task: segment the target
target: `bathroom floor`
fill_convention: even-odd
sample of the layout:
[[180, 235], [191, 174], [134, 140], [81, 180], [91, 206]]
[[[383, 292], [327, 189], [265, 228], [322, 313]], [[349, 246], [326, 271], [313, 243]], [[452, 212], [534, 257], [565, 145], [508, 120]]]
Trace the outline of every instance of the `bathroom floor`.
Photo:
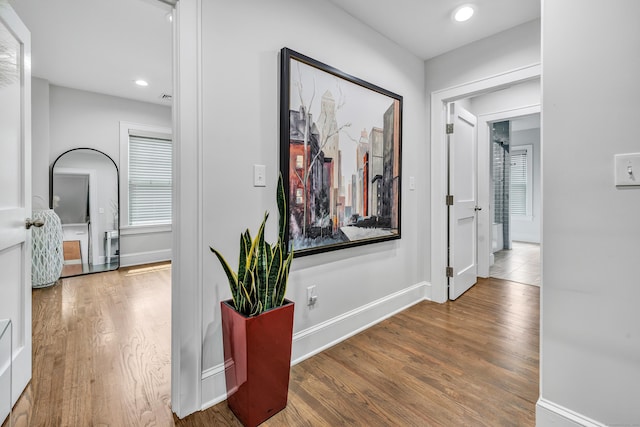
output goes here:
[[531, 285], [540, 286], [541, 281], [540, 260], [540, 244], [512, 241], [512, 250], [502, 250], [494, 253], [495, 260], [494, 263], [490, 268], [490, 277], [508, 280]]

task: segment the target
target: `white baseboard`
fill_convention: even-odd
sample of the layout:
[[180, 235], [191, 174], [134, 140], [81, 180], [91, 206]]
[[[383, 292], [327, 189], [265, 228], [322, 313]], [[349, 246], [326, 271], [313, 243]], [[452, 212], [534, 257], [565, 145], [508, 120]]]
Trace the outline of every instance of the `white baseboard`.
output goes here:
[[203, 372], [201, 379], [201, 401], [202, 399], [201, 411], [218, 404], [226, 399], [226, 387], [224, 367], [224, 362]]
[[541, 397], [536, 404], [536, 427], [606, 427], [606, 425], [592, 419], [562, 406], [554, 403]]
[[422, 282], [422, 284], [424, 287], [424, 299], [428, 301], [433, 301], [433, 297], [432, 292], [433, 292], [432, 285], [430, 282]]
[[540, 244], [540, 237], [539, 235], [531, 234], [517, 234], [513, 233], [510, 240], [518, 242], [529, 243]]
[[[431, 285], [426, 282], [421, 282], [346, 313], [294, 334], [292, 352], [292, 366], [340, 342], [426, 299], [430, 299]], [[220, 364], [203, 372], [202, 379], [201, 410], [206, 409], [226, 399], [226, 392], [224, 370], [224, 364]]]
[[124, 254], [120, 255], [120, 266], [125, 267], [146, 264], [165, 261], [168, 261], [172, 259], [172, 253], [171, 249], [163, 249], [163, 250], [132, 253]]

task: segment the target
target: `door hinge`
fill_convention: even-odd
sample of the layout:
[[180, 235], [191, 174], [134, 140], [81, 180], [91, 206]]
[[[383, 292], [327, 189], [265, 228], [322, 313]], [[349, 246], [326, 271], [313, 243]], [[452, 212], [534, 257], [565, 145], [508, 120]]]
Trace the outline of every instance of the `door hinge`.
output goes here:
[[446, 277], [451, 278], [453, 278], [453, 268], [451, 267], [446, 267]]
[[448, 124], [446, 124], [446, 134], [453, 134], [454, 132], [454, 124], [452, 123]]
[[447, 195], [446, 198], [446, 205], [448, 206], [452, 206], [454, 203], [454, 196], [452, 195]]

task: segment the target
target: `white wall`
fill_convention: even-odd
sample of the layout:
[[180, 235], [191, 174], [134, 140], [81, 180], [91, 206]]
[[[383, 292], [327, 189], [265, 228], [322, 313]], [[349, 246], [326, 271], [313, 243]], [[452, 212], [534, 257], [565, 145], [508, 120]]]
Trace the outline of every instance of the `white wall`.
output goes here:
[[[83, 147], [93, 148], [102, 151], [119, 164], [119, 121], [125, 121], [171, 128], [172, 124], [171, 107], [147, 103], [52, 85], [41, 79], [34, 79], [33, 103], [34, 111], [32, 123], [34, 146], [32, 158], [33, 168], [33, 194], [42, 196], [48, 204], [50, 166], [60, 154], [72, 148]], [[121, 236], [121, 265], [131, 265], [169, 259], [171, 250], [171, 232], [153, 233]]]
[[512, 147], [524, 145], [531, 145], [533, 153], [532, 164], [533, 169], [532, 174], [532, 218], [520, 218], [516, 216], [511, 217], [510, 233], [511, 240], [534, 243], [540, 243], [541, 239], [541, 148], [540, 140], [541, 134], [541, 128], [534, 128], [517, 131], [512, 131], [510, 145]]
[[49, 102], [50, 87], [48, 81], [34, 77], [32, 80], [32, 195], [34, 199], [33, 208], [49, 209], [49, 198], [50, 160], [49, 156], [50, 150], [50, 122], [49, 117], [50, 113]]
[[[286, 297], [295, 301], [293, 361], [299, 360], [393, 312], [424, 298], [428, 219], [419, 204], [425, 205], [428, 184], [424, 161], [427, 155], [424, 86], [424, 63], [328, 2], [301, 2], [293, 0], [255, 1], [207, 1], [202, 3], [202, 69], [202, 176], [194, 185], [201, 188], [202, 200], [202, 339], [203, 369], [202, 402], [204, 407], [225, 397], [217, 391], [224, 383], [219, 301], [230, 297], [226, 277], [208, 246], [215, 246], [231, 259], [237, 259], [239, 233], [247, 227], [255, 231], [265, 209], [276, 214], [275, 195], [279, 153], [279, 50], [288, 47], [372, 83], [404, 96], [403, 123], [402, 239], [294, 259]], [[252, 186], [252, 164], [266, 164], [268, 187], [259, 189]], [[313, 310], [306, 307], [306, 286], [316, 285], [318, 301]], [[189, 78], [179, 91], [184, 94], [194, 92], [196, 82]], [[269, 239], [275, 238], [276, 222], [273, 215], [268, 226]], [[417, 191], [408, 191], [409, 176], [415, 176]], [[183, 289], [191, 284], [179, 282], [174, 275], [174, 285]], [[190, 4], [183, 0], [179, 10], [184, 11]], [[180, 51], [190, 48], [182, 38]], [[181, 140], [184, 151], [189, 141]]]
[[540, 20], [534, 20], [527, 23], [448, 52], [426, 61], [425, 68], [426, 87], [428, 96], [434, 91], [474, 81], [515, 69], [540, 62]]
[[637, 425], [640, 421], [640, 274], [638, 265], [640, 258], [640, 188], [622, 189], [614, 187], [614, 154], [639, 152], [637, 118], [640, 114], [638, 77], [640, 73], [640, 61], [636, 54], [640, 41], [637, 18], [640, 13], [640, 2], [629, 0], [586, 2], [579, 0], [545, 1], [543, 7], [543, 203], [541, 389], [541, 399], [538, 405], [539, 425], [572, 425], [567, 417], [587, 424], [587, 417], [603, 425]]

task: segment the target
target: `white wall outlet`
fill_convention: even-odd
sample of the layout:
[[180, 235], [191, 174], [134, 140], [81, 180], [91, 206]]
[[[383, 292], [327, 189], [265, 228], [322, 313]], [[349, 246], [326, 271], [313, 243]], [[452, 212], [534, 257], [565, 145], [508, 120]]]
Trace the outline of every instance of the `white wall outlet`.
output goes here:
[[640, 153], [632, 153], [630, 154], [619, 154], [615, 155], [615, 186], [640, 186]]
[[254, 187], [265, 187], [266, 185], [266, 166], [264, 165], [254, 165]]
[[307, 287], [307, 304], [309, 307], [313, 307], [316, 303], [317, 301], [316, 288], [315, 284], [311, 286]]
[[415, 177], [411, 176], [409, 178], [409, 188], [411, 191], [415, 190]]

